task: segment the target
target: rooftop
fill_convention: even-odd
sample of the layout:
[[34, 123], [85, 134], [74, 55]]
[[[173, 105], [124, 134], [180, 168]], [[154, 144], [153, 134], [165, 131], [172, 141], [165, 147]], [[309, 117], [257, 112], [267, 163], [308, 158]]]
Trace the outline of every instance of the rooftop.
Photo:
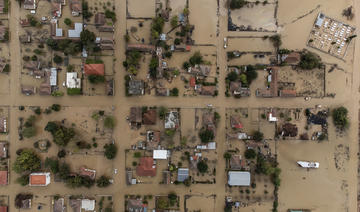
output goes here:
[[0, 171], [0, 185], [7, 185], [8, 183], [8, 171]]
[[154, 163], [154, 161], [152, 157], [144, 157], [140, 158], [140, 163], [136, 169], [136, 172], [138, 176], [156, 176], [156, 165], [152, 164]]
[[50, 174], [51, 173], [48, 172], [44, 173], [34, 173], [30, 174], [29, 185], [32, 186], [45, 186], [49, 185], [51, 181]]
[[229, 186], [250, 186], [250, 172], [236, 171], [229, 171], [228, 174], [228, 182]]
[[105, 74], [105, 65], [103, 64], [85, 64], [84, 67], [84, 71], [86, 75], [99, 75], [104, 76]]

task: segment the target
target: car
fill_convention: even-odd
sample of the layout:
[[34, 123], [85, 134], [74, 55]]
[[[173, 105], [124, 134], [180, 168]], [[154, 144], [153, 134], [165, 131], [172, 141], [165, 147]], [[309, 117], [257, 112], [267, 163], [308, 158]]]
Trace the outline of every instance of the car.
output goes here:
[[228, 48], [227, 47], [227, 38], [225, 36], [224, 41], [224, 49]]

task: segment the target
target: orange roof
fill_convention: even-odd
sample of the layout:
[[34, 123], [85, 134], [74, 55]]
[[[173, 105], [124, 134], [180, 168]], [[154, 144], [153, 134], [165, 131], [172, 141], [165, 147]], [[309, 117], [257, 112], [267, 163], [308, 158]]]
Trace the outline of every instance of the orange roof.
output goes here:
[[153, 158], [151, 157], [143, 157], [140, 159], [140, 163], [136, 170], [137, 175], [140, 176], [156, 176], [156, 168], [153, 163]]
[[8, 212], [8, 207], [6, 206], [0, 206], [0, 212]]
[[195, 87], [196, 83], [196, 81], [195, 77], [191, 77], [190, 80], [190, 85], [191, 87]]
[[85, 64], [84, 69], [86, 75], [100, 75], [104, 76], [105, 72], [104, 70], [105, 68], [104, 64]]
[[6, 171], [0, 171], [0, 185], [7, 185], [8, 183], [8, 172]]
[[30, 185], [46, 185], [46, 176], [45, 174], [43, 175], [30, 175]]

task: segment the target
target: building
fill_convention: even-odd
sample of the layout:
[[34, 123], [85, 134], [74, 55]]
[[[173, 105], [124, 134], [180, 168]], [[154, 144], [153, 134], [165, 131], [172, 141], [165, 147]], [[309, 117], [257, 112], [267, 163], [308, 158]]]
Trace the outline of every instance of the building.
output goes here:
[[64, 205], [64, 198], [57, 198], [59, 199], [54, 199], [52, 203], [53, 205], [53, 212], [63, 212], [67, 209], [66, 208]]
[[136, 171], [137, 175], [140, 176], [148, 176], [152, 177], [156, 176], [156, 165], [154, 165], [154, 159], [151, 157], [144, 157], [140, 158], [140, 164], [137, 166]]
[[66, 87], [69, 88], [81, 88], [81, 79], [79, 78], [77, 78], [77, 72], [67, 72], [66, 75]]
[[114, 83], [115, 83], [114, 79], [110, 79], [112, 80], [108, 80], [106, 83], [106, 94], [109, 96], [113, 96], [114, 94]]
[[49, 185], [51, 181], [50, 172], [45, 172], [47, 173], [34, 173], [30, 174], [29, 181], [29, 186], [45, 186]]
[[68, 37], [71, 38], [80, 38], [80, 35], [83, 30], [83, 24], [81, 23], [75, 23], [74, 25], [74, 29], [68, 30]]
[[89, 76], [90, 75], [95, 75], [104, 76], [105, 74], [105, 65], [103, 64], [86, 64], [85, 63], [84, 68], [85, 75]]
[[96, 13], [95, 18], [95, 25], [98, 26], [103, 26], [106, 22], [105, 15], [106, 14], [102, 13], [98, 12], [100, 13]]
[[63, 36], [63, 30], [62, 28], [58, 28], [58, 19], [51, 19], [50, 24], [51, 36], [54, 38], [62, 38]]
[[209, 75], [211, 71], [211, 66], [209, 65], [195, 65], [194, 67], [190, 67], [188, 70], [188, 73], [193, 74], [191, 75], [201, 76], [205, 77]]
[[22, 85], [21, 88], [21, 92], [26, 95], [28, 96], [30, 95], [34, 95], [36, 92], [36, 88], [33, 86], [28, 86]]
[[0, 0], [0, 14], [3, 14], [4, 12], [5, 4], [5, 0]]
[[231, 156], [229, 163], [231, 171], [232, 170], [249, 170], [249, 166], [247, 164], [246, 159], [242, 159], [241, 155], [232, 155], [232, 158]]
[[129, 122], [130, 122], [132, 126], [138, 126], [142, 124], [142, 108], [140, 107], [131, 107], [130, 109], [130, 113]]
[[95, 200], [86, 199], [82, 199], [81, 202], [81, 209], [85, 210], [86, 211], [94, 211], [95, 209]]
[[39, 95], [51, 95], [52, 91], [50, 84], [47, 82], [43, 83], [42, 83], [39, 88]]
[[285, 55], [281, 58], [283, 62], [284, 62], [289, 65], [296, 65], [300, 62], [301, 58], [301, 54], [298, 52], [290, 52], [292, 53], [288, 54]]
[[183, 182], [189, 178], [189, 169], [187, 168], [178, 168], [178, 172], [177, 179], [178, 182]]
[[151, 53], [156, 51], [155, 47], [154, 45], [140, 44], [127, 44], [127, 51], [131, 51], [133, 50], [143, 52], [149, 52]]
[[89, 169], [85, 167], [81, 167], [79, 171], [79, 173], [81, 176], [85, 176], [91, 178], [89, 179], [95, 180], [96, 174], [96, 170]]
[[3, 159], [8, 157], [8, 146], [6, 142], [0, 142], [0, 159]]
[[144, 95], [144, 82], [141, 80], [133, 80], [133, 79], [129, 81], [128, 92], [131, 95]]
[[215, 96], [216, 92], [216, 86], [202, 86], [200, 90], [200, 94], [202, 95], [211, 96]]
[[167, 150], [153, 150], [153, 159], [158, 160], [165, 160], [169, 158], [170, 156], [170, 152]]
[[55, 68], [51, 68], [50, 71], [50, 86], [57, 86], [57, 69]]
[[228, 185], [231, 186], [250, 186], [250, 172], [238, 171], [229, 171], [228, 174]]
[[6, 170], [2, 170], [4, 171], [0, 171], [0, 185], [7, 185], [8, 183], [8, 171]]
[[164, 87], [160, 88], [156, 88], [156, 96], [169, 96], [170, 94], [170, 90], [167, 88], [162, 88]]
[[241, 129], [243, 128], [243, 124], [241, 123], [240, 116], [238, 115], [231, 115], [230, 118], [230, 122], [231, 128], [236, 129]]
[[9, 35], [8, 28], [5, 26], [0, 26], [0, 41], [8, 41], [9, 39]]
[[284, 89], [283, 90], [279, 90], [279, 97], [296, 97], [297, 93], [296, 90]]
[[175, 129], [179, 127], [179, 115], [177, 111], [170, 111], [170, 112], [166, 114], [165, 121], [165, 129]]
[[144, 208], [146, 208], [142, 202], [142, 199], [128, 199], [127, 202], [126, 207], [126, 211], [133, 212], [145, 212], [148, 211]]
[[282, 136], [287, 137], [296, 137], [298, 134], [298, 129], [296, 125], [294, 124], [289, 123], [285, 123], [282, 127], [281, 134]]
[[146, 148], [147, 150], [151, 150], [158, 149], [159, 147], [159, 143], [161, 140], [160, 131], [147, 131], [147, 135], [146, 133], [147, 139]]
[[232, 94], [236, 96], [245, 97], [247, 97], [251, 95], [250, 90], [250, 88], [246, 87], [242, 87], [242, 86], [241, 82], [230, 82], [230, 89], [229, 89]]
[[62, 14], [62, 7], [61, 3], [55, 0], [52, 0], [51, 5], [51, 12], [53, 13], [51, 13], [54, 18], [60, 18]]
[[0, 117], [0, 133], [7, 133], [8, 131], [7, 122], [7, 118], [5, 117]]
[[155, 125], [157, 120], [157, 113], [156, 109], [149, 109], [144, 113], [143, 113], [142, 117], [142, 121], [144, 125]]
[[24, 0], [23, 3], [24, 9], [31, 10], [35, 10], [37, 5], [36, 4], [36, 0]]
[[82, 11], [82, 4], [80, 0], [70, 0], [70, 7], [72, 16], [80, 16], [80, 15]]
[[0, 206], [0, 212], [8, 212], [8, 206]]

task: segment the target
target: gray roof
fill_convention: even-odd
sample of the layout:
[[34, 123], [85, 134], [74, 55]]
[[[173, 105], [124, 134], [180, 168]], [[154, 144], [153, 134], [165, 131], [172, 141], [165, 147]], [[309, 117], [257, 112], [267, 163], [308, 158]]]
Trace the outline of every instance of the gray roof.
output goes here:
[[229, 171], [228, 174], [228, 184], [231, 186], [250, 186], [250, 172], [238, 171]]
[[131, 80], [129, 83], [129, 94], [134, 95], [143, 95], [144, 93], [144, 82], [140, 80]]
[[179, 168], [178, 171], [177, 181], [182, 182], [183, 182], [187, 179], [189, 178], [189, 169], [187, 168]]

